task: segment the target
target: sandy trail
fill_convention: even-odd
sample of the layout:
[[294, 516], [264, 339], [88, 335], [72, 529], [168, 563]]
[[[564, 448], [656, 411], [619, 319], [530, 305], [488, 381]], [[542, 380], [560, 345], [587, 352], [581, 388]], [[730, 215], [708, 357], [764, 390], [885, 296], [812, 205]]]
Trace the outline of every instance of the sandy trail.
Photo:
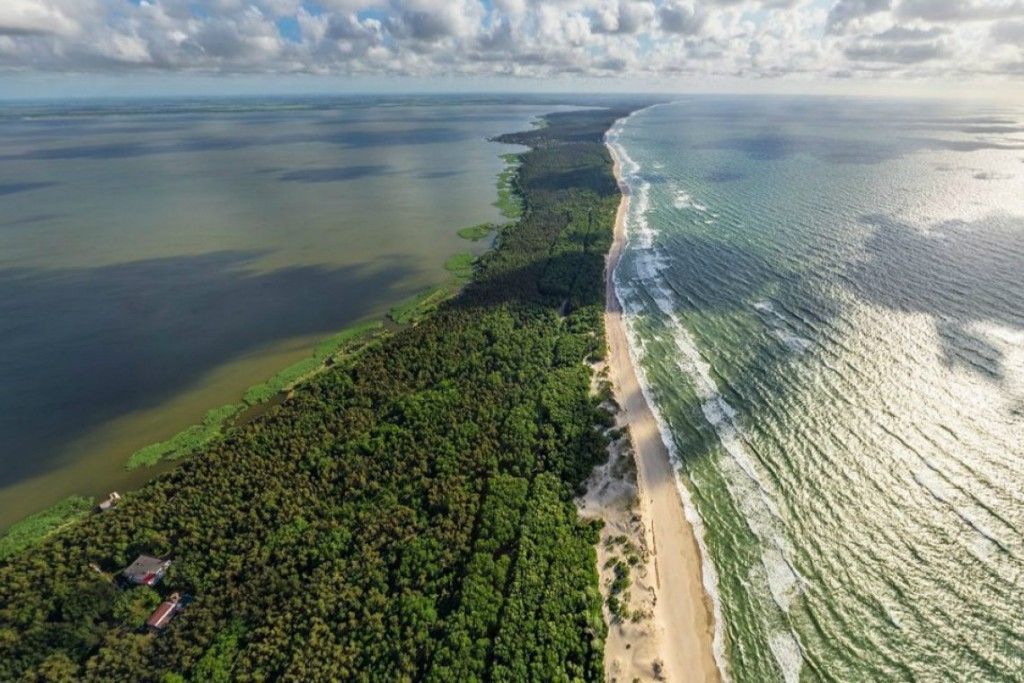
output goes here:
[[636, 460], [639, 503], [638, 507], [649, 551], [649, 563], [653, 565], [653, 576], [647, 577], [654, 594], [653, 617], [646, 637], [653, 640], [647, 644], [630, 642], [629, 634], [610, 634], [606, 663], [611, 675], [632, 657], [626, 654], [639, 644], [639, 651], [652, 650], [656, 658], [661, 660], [664, 678], [671, 682], [720, 681], [721, 677], [713, 652], [714, 627], [712, 606], [702, 584], [702, 560], [693, 530], [686, 518], [667, 449], [662, 441], [655, 418], [643, 395], [629, 352], [625, 325], [612, 277], [626, 241], [625, 222], [630, 190], [621, 177], [621, 166], [614, 150], [610, 150], [613, 157], [616, 177], [623, 195], [616, 218], [614, 241], [607, 258], [605, 323], [608, 348], [609, 375], [624, 423], [628, 426]]

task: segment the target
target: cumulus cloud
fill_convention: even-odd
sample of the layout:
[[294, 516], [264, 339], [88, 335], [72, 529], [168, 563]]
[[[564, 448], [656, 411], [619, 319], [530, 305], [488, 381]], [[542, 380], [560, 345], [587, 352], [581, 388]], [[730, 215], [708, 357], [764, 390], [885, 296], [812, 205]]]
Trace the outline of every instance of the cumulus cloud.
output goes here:
[[62, 3], [56, 2], [47, 3], [36, 0], [5, 0], [0, 5], [0, 35], [16, 36], [23, 35], [72, 34], [79, 28], [72, 16], [65, 12]]
[[942, 27], [916, 28], [909, 28], [901, 26], [892, 26], [884, 31], [873, 36], [875, 40], [886, 42], [913, 42], [933, 39], [949, 33], [949, 30]]
[[899, 9], [899, 16], [906, 18], [915, 18], [941, 22], [958, 21], [980, 21], [1017, 16], [1024, 16], [1024, 2], [1017, 0], [904, 0]]
[[852, 60], [874, 62], [885, 62], [903, 64], [913, 64], [940, 58], [949, 54], [947, 50], [942, 44], [934, 42], [907, 44], [875, 43], [868, 42], [848, 46], [844, 51], [845, 55]]
[[684, 74], [749, 78], [851, 78], [979, 76], [1021, 79], [1024, 56], [1024, 0], [581, 0], [312, 0], [0, 0], [0, 70], [77, 72], [159, 70], [198, 73], [243, 73], [386, 74], [550, 77], [560, 75], [607, 76], [625, 74], [666, 77]]
[[826, 31], [832, 33], [840, 32], [853, 22], [865, 17], [889, 10], [891, 5], [890, 0], [839, 0], [828, 13], [826, 24]]
[[658, 16], [662, 30], [669, 33], [691, 35], [699, 33], [705, 24], [706, 16], [703, 10], [692, 2], [684, 2], [674, 1], [665, 4], [658, 9]]
[[992, 26], [990, 31], [992, 39], [998, 43], [1020, 46], [1024, 46], [1024, 21], [1006, 21], [997, 23]]
[[591, 29], [594, 33], [615, 34], [634, 34], [644, 29], [649, 24], [655, 13], [655, 9], [653, 3], [640, 0], [622, 0], [598, 7], [593, 13], [591, 23]]

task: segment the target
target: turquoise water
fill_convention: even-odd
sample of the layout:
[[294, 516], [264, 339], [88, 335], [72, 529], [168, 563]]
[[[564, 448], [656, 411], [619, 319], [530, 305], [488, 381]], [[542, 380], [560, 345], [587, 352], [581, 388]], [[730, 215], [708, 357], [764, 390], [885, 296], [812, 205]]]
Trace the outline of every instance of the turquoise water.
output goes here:
[[632, 197], [628, 219], [629, 245], [615, 277], [626, 310], [635, 356], [681, 471], [690, 514], [698, 513], [707, 584], [716, 605], [720, 662], [735, 681], [1024, 681], [1024, 290], [1024, 110], [977, 106], [812, 99], [696, 97], [644, 110], [617, 126], [608, 137], [621, 151]]
[[133, 450], [168, 437], [199, 420], [207, 409], [239, 400], [246, 388], [309, 354], [316, 341], [358, 321], [381, 316], [391, 305], [450, 277], [442, 265], [452, 253], [487, 248], [458, 238], [458, 228], [497, 219], [495, 179], [504, 165], [499, 155], [518, 149], [488, 141], [491, 136], [529, 127], [535, 117], [558, 106], [473, 97], [334, 98], [7, 103], [0, 106], [0, 379], [0, 528], [71, 493], [98, 495], [137, 483], [152, 473], [125, 474], [122, 467]]

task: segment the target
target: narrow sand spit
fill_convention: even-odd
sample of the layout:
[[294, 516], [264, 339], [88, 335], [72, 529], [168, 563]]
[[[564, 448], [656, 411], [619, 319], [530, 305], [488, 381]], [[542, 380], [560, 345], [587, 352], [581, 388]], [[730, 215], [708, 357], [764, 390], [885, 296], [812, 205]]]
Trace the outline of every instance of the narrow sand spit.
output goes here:
[[[629, 189], [621, 178], [619, 160], [611, 149], [623, 198], [618, 209], [613, 245], [607, 258], [605, 323], [608, 346], [608, 373], [619, 408], [618, 423], [628, 427], [630, 441], [613, 445], [608, 465], [596, 469], [581, 505], [583, 514], [606, 521], [598, 554], [602, 591], [607, 598], [622, 563], [615, 559], [632, 556], [626, 618], [613, 618], [606, 603], [605, 614], [610, 623], [605, 659], [607, 678], [616, 681], [663, 679], [672, 682], [721, 681], [713, 652], [714, 629], [711, 603], [703, 587], [701, 555], [693, 531], [685, 517], [668, 452], [662, 441], [653, 413], [644, 398], [628, 350], [625, 327], [612, 276], [625, 243], [625, 220]], [[632, 451], [635, 462], [635, 476], [627, 462]]]

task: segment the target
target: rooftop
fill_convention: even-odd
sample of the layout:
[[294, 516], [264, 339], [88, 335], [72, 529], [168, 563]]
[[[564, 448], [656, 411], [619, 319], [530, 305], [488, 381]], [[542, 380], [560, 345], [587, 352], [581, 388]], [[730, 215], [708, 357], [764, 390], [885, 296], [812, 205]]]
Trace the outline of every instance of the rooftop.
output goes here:
[[146, 555], [140, 555], [134, 562], [122, 571], [122, 575], [130, 581], [134, 583], [152, 586], [156, 584], [163, 576], [167, 569], [171, 564], [170, 560], [166, 560]]

